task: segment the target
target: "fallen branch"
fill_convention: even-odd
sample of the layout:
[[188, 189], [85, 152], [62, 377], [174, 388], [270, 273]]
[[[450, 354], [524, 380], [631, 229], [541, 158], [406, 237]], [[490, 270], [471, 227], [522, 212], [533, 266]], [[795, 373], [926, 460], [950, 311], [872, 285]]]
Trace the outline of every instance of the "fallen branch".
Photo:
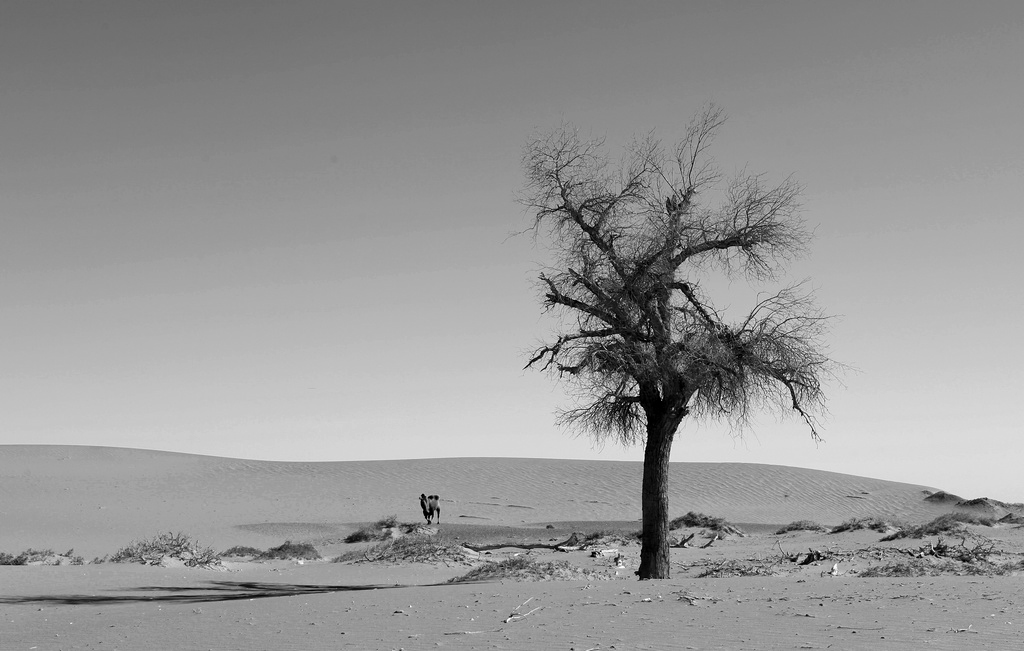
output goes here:
[[691, 533], [689, 536], [679, 542], [675, 547], [684, 548], [689, 547], [689, 542], [695, 537], [696, 533]]

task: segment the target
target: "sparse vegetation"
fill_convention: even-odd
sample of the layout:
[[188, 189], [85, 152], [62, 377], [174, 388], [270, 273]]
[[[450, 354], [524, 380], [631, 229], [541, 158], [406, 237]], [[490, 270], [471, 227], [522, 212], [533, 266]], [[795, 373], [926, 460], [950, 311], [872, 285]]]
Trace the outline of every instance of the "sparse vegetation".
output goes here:
[[497, 562], [488, 563], [474, 568], [462, 576], [450, 579], [448, 583], [458, 583], [507, 579], [521, 581], [570, 580], [606, 578], [571, 565], [566, 561], [539, 561], [524, 555], [519, 555]]
[[295, 543], [287, 541], [280, 546], [271, 548], [255, 557], [255, 560], [320, 560], [322, 557], [310, 543]]
[[991, 539], [964, 531], [958, 543], [947, 543], [940, 535], [935, 542], [926, 544], [915, 550], [898, 550], [912, 558], [869, 568], [860, 574], [864, 577], [904, 577], [950, 575], [983, 575], [988, 576], [1014, 574], [1024, 569], [1024, 559], [1007, 562], [997, 562], [1004, 553], [996, 549], [996, 543]]
[[344, 540], [346, 543], [350, 543], [385, 540], [392, 537], [391, 531], [398, 528], [402, 533], [407, 534], [411, 533], [416, 530], [418, 525], [409, 523], [399, 523], [396, 515], [391, 515], [383, 518], [370, 525], [363, 527], [347, 536]]
[[870, 567], [861, 572], [860, 576], [864, 578], [889, 577], [911, 577], [934, 576], [953, 574], [981, 575], [987, 573], [980, 568], [946, 559], [938, 561], [934, 561], [922, 559], [908, 559], [882, 565]]
[[714, 517], [701, 513], [691, 511], [686, 514], [670, 521], [669, 526], [670, 531], [685, 527], [704, 528], [719, 533], [739, 535], [744, 535], [742, 531], [722, 518]]
[[179, 560], [189, 567], [212, 567], [220, 564], [220, 558], [212, 548], [202, 546], [186, 534], [168, 532], [147, 540], [134, 541], [111, 556], [109, 560], [116, 563], [140, 563], [150, 565], [164, 564], [168, 558]]
[[696, 578], [719, 578], [761, 576], [770, 576], [775, 573], [774, 564], [767, 562], [756, 562], [740, 560], [726, 560], [710, 565], [698, 574]]
[[393, 563], [410, 562], [465, 562], [467, 552], [459, 542], [445, 535], [431, 535], [414, 534], [386, 540], [367, 549], [346, 552], [333, 559], [332, 562], [389, 562]]
[[600, 530], [592, 532], [586, 534], [582, 541], [583, 544], [585, 544], [597, 541], [603, 538], [606, 538], [615, 535], [615, 532], [603, 530]]
[[[38, 550], [29, 548], [16, 555], [0, 552], [0, 565], [15, 566], [39, 563], [50, 565], [68, 564], [75, 565], [84, 565], [84, 558], [80, 556], [75, 556], [73, 548], [62, 554], [55, 553], [52, 549]], [[65, 559], [68, 563], [63, 563]]]
[[868, 529], [883, 533], [889, 530], [894, 525], [888, 521], [877, 518], [869, 517], [863, 517], [861, 518], [852, 518], [831, 529], [830, 533], [835, 534], [850, 531]]
[[0, 552], [0, 565], [12, 566], [25, 565], [28, 563], [28, 556], [26, 551], [16, 556], [4, 552]]
[[925, 524], [916, 526], [904, 527], [893, 533], [882, 538], [881, 541], [890, 541], [905, 538], [923, 538], [929, 536], [958, 531], [962, 529], [964, 524], [973, 524], [992, 527], [995, 523], [995, 519], [962, 512], [944, 514]]
[[393, 528], [399, 525], [398, 524], [397, 515], [391, 515], [383, 518], [377, 521], [374, 526], [378, 529]]
[[263, 554], [263, 550], [248, 546], [234, 546], [221, 553], [221, 557], [256, 557]]
[[794, 531], [808, 531], [819, 532], [828, 530], [827, 528], [820, 524], [809, 520], [800, 520], [789, 523], [776, 531], [776, 535], [780, 535], [786, 533]]

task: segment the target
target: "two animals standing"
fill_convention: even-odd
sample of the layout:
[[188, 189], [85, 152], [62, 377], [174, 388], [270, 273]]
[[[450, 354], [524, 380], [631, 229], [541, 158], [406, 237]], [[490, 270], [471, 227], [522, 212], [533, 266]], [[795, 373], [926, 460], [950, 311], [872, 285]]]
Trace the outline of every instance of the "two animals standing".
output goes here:
[[439, 503], [439, 495], [430, 495], [430, 497], [422, 493], [419, 499], [421, 508], [427, 524], [431, 524], [436, 513], [437, 521], [440, 524], [440, 519], [441, 509]]

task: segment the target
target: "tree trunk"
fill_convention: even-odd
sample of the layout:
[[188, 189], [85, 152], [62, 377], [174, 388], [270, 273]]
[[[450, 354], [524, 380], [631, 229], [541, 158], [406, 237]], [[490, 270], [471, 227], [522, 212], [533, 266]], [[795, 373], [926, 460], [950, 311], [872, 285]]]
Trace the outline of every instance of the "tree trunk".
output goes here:
[[649, 413], [648, 418], [642, 486], [642, 542], [640, 566], [637, 572], [640, 580], [670, 578], [670, 557], [668, 539], [669, 530], [668, 509], [668, 493], [669, 461], [672, 442], [679, 420], [666, 414], [653, 415]]

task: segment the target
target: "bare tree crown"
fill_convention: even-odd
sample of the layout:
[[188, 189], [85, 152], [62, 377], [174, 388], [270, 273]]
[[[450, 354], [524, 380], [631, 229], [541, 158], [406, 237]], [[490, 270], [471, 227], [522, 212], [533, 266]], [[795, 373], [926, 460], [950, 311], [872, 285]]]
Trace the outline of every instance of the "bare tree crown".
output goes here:
[[[611, 434], [626, 444], [640, 441], [653, 414], [677, 423], [689, 414], [744, 423], [753, 409], [776, 406], [794, 410], [809, 425], [812, 437], [819, 438], [814, 416], [823, 408], [822, 380], [832, 367], [821, 342], [828, 320], [800, 284], [763, 297], [742, 320], [727, 322], [699, 285], [700, 271], [711, 268], [746, 277], [750, 282], [777, 281], [791, 259], [803, 253], [811, 236], [799, 214], [801, 187], [790, 178], [772, 186], [763, 175], [744, 172], [725, 180], [707, 151], [725, 120], [722, 110], [710, 105], [691, 122], [679, 144], [668, 153], [652, 134], [631, 143], [618, 163], [607, 157], [603, 141], [584, 139], [568, 124], [528, 143], [523, 160], [526, 182], [522, 200], [534, 217], [534, 231], [548, 235], [557, 263], [539, 277], [544, 306], [564, 315], [562, 333], [537, 349], [527, 365], [553, 371], [573, 384], [578, 403], [562, 414], [562, 421], [602, 438]], [[713, 193], [720, 199], [712, 206], [705, 203]]]

